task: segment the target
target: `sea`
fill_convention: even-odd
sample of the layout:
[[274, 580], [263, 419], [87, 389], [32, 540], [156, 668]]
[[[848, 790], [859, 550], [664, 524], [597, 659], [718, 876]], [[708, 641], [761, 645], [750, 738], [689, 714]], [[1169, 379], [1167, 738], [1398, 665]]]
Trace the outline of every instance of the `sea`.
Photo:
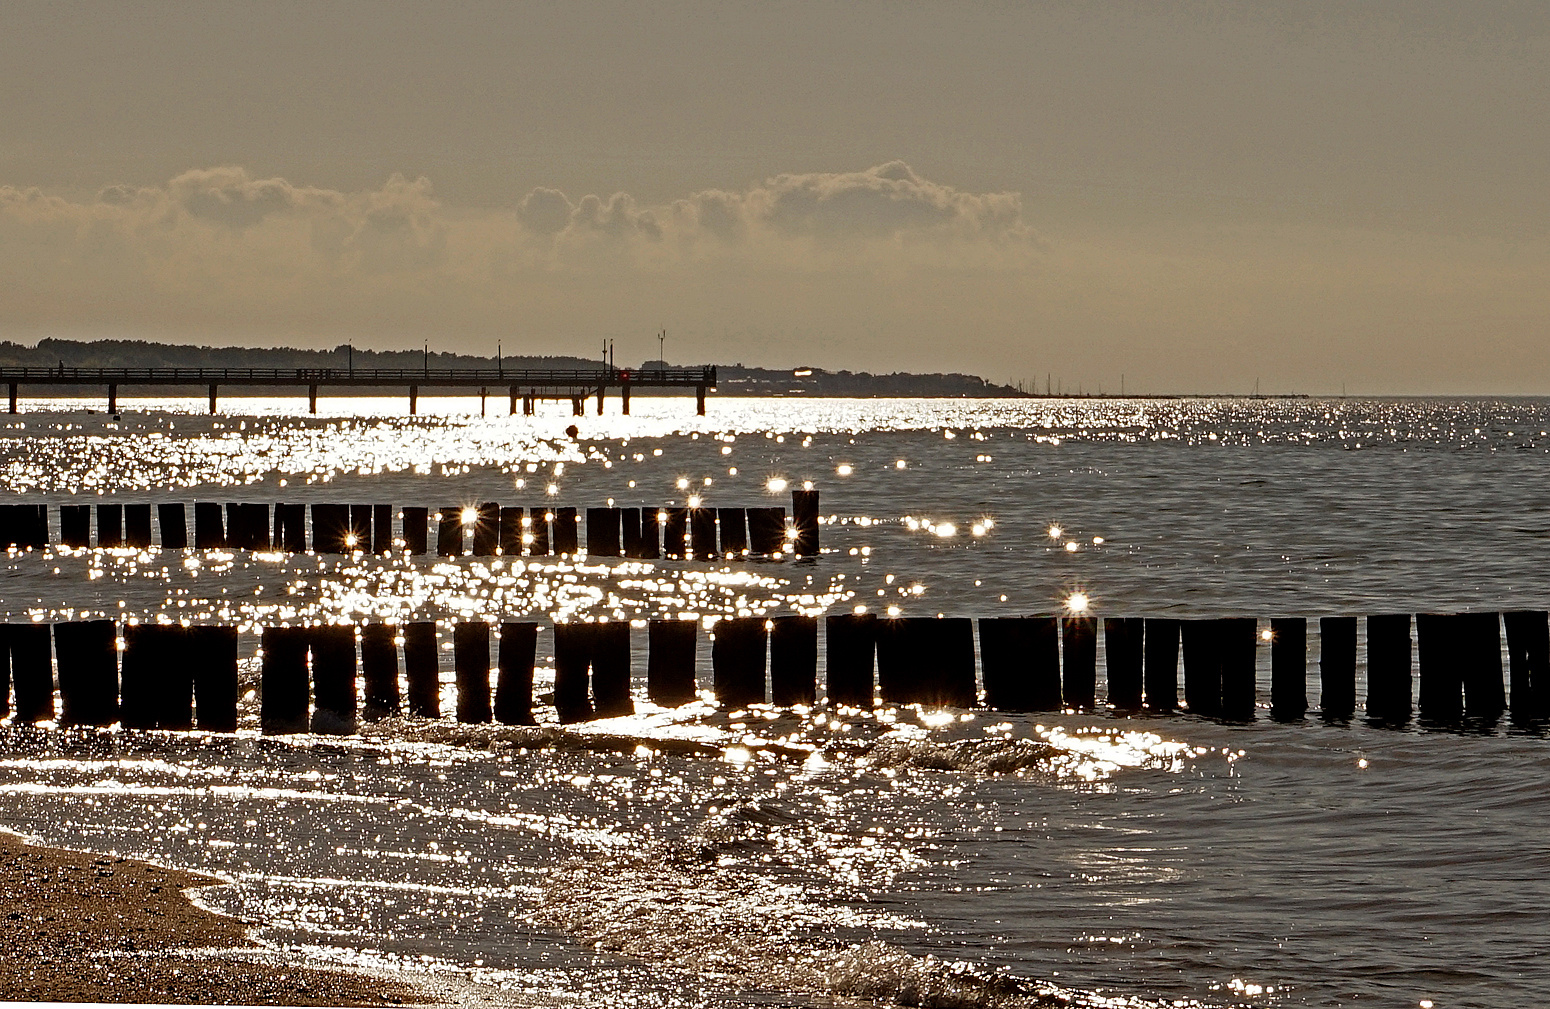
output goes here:
[[[1445, 730], [1320, 716], [1317, 634], [1309, 630], [1307, 719], [1269, 719], [1269, 648], [1258, 648], [1259, 717], [1230, 725], [1195, 716], [881, 707], [718, 710], [710, 693], [710, 635], [719, 617], [790, 613], [976, 617], [1061, 613], [1084, 602], [1094, 616], [1318, 616], [1550, 607], [1550, 399], [711, 399], [704, 417], [684, 398], [636, 396], [631, 417], [542, 403], [536, 417], [481, 414], [477, 398], [420, 399], [416, 417], [401, 398], [277, 399], [227, 397], [214, 417], [203, 400], [123, 399], [116, 415], [89, 399], [27, 399], [0, 423], [0, 473], [14, 502], [332, 502], [430, 506], [783, 506], [806, 484], [821, 492], [821, 555], [764, 560], [292, 555], [228, 550], [14, 549], [0, 559], [0, 617], [12, 622], [99, 619], [239, 625], [243, 690], [238, 733], [0, 728], [0, 826], [40, 843], [141, 858], [218, 877], [197, 901], [252, 921], [266, 957], [409, 976], [461, 1004], [549, 1007], [1083, 1006], [1486, 1007], [1550, 1005], [1550, 742], [1539, 727], [1499, 722]], [[536, 728], [392, 717], [345, 736], [259, 734], [257, 629], [273, 624], [442, 620], [444, 712], [452, 712], [451, 622], [540, 620], [536, 694], [552, 689], [552, 621], [607, 619], [633, 624], [635, 714], [563, 728], [540, 702]], [[669, 710], [645, 698], [646, 620], [699, 619], [698, 702]]]

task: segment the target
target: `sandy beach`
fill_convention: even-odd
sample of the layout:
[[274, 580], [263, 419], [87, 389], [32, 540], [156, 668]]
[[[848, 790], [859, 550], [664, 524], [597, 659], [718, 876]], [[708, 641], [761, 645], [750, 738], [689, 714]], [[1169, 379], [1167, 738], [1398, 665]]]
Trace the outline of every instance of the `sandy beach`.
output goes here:
[[0, 1000], [158, 1003], [377, 1006], [426, 1002], [426, 996], [409, 986], [350, 973], [247, 962], [241, 952], [260, 949], [247, 936], [249, 924], [195, 907], [185, 890], [220, 882], [212, 877], [168, 869], [138, 860], [27, 845], [13, 835], [0, 832]]

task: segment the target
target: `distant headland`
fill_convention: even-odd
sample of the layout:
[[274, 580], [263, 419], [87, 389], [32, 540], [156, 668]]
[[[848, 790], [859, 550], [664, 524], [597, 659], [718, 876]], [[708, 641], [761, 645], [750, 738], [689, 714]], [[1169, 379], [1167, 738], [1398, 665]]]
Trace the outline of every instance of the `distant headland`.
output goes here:
[[[598, 368], [600, 359], [565, 356], [504, 355], [500, 358], [426, 350], [377, 351], [343, 345], [327, 350], [180, 345], [128, 340], [81, 341], [47, 338], [32, 346], [0, 341], [0, 367], [65, 368], [151, 368], [398, 369], [426, 367], [434, 369], [564, 369]], [[997, 398], [1030, 396], [1014, 386], [998, 385], [977, 376], [959, 373], [871, 373], [803, 366], [781, 369], [717, 363], [719, 393], [726, 395], [841, 397]], [[640, 371], [657, 368], [661, 362], [646, 361]]]

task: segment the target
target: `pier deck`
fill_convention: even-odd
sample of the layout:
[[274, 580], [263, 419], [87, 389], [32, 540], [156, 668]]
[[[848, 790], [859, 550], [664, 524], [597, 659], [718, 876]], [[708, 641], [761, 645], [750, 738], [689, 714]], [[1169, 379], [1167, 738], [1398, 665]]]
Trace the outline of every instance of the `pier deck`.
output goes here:
[[520, 400], [525, 414], [531, 414], [538, 399], [571, 400], [575, 414], [581, 415], [585, 399], [595, 396], [599, 414], [609, 389], [619, 393], [624, 413], [629, 414], [631, 389], [648, 388], [694, 389], [698, 414], [704, 414], [706, 393], [716, 386], [716, 367], [704, 366], [638, 370], [601, 367], [596, 369], [416, 368], [399, 369], [309, 368], [110, 368], [61, 366], [0, 368], [0, 383], [9, 386], [9, 413], [16, 414], [20, 386], [106, 387], [109, 412], [116, 412], [120, 386], [159, 387], [195, 386], [208, 388], [210, 413], [216, 412], [219, 387], [306, 388], [311, 412], [315, 413], [319, 391], [328, 388], [406, 388], [412, 415], [421, 390], [478, 389], [482, 401], [492, 389], [508, 391], [513, 415]]

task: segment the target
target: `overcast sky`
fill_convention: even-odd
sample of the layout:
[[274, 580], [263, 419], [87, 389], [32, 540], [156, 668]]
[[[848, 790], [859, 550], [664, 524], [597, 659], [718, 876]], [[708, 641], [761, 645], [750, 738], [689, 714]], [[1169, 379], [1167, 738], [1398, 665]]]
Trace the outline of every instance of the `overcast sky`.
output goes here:
[[0, 339], [111, 336], [219, 343], [411, 347], [587, 355], [613, 337], [621, 363], [654, 356], [660, 326], [672, 361], [974, 372], [992, 378], [1159, 391], [1462, 392], [1550, 393], [1550, 4], [1534, 3], [1115, 3], [399, 4], [37, 4], [12, 1], [0, 17]]

